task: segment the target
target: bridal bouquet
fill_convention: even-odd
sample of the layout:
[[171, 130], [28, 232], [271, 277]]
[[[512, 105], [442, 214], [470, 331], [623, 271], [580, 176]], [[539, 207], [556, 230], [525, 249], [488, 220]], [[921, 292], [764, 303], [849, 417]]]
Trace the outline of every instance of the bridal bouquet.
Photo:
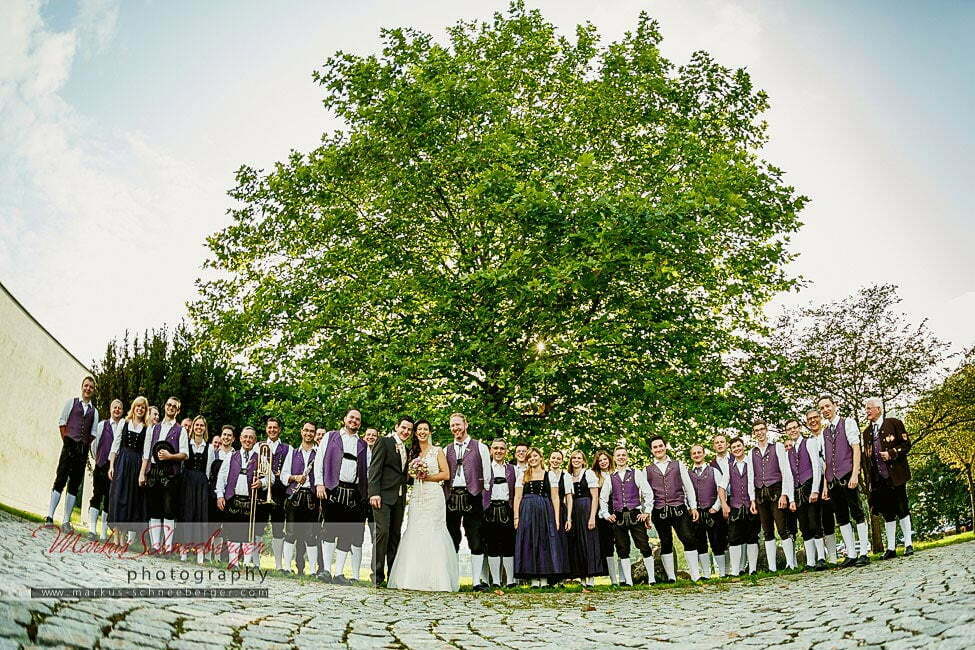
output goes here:
[[428, 475], [428, 471], [426, 461], [417, 457], [408, 465], [408, 475], [417, 480], [424, 480]]

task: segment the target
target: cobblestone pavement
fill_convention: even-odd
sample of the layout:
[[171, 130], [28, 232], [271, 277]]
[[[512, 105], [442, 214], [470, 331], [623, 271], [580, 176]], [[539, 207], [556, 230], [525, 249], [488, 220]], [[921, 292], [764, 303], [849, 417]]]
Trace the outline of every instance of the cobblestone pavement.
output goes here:
[[[971, 648], [975, 640], [975, 542], [916, 553], [913, 557], [872, 563], [869, 567], [771, 578], [753, 584], [728, 582], [689, 588], [553, 594], [426, 594], [347, 586], [342, 587], [275, 577], [238, 582], [236, 586], [268, 586], [271, 598], [247, 600], [30, 599], [28, 587], [196, 586], [193, 565], [154, 558], [122, 559], [93, 554], [47, 553], [56, 533], [47, 529], [31, 537], [36, 526], [2, 515], [0, 519], [0, 649], [22, 647], [173, 648], [196, 650], [215, 648], [508, 648], [718, 648], [726, 645], [785, 648]], [[178, 575], [161, 583], [142, 573], [142, 568]], [[202, 585], [226, 587], [213, 567], [214, 576]], [[191, 573], [184, 583], [177, 573], [184, 569]], [[130, 583], [128, 570], [140, 573]]]

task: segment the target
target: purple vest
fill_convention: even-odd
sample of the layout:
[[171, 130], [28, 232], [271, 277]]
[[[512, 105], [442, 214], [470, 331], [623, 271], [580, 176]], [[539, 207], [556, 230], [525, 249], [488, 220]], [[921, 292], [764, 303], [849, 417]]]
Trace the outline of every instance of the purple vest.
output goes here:
[[[241, 470], [243, 450], [237, 450], [231, 456], [229, 462], [229, 472], [224, 497], [227, 501], [235, 495], [235, 489]], [[256, 450], [252, 448], [251, 453], [251, 457], [246, 470], [248, 489], [250, 491], [249, 487], [253, 482], [257, 466], [258, 454]]]
[[662, 472], [655, 463], [651, 463], [646, 469], [647, 479], [654, 494], [654, 509], [659, 509], [669, 506], [680, 506], [685, 505], [685, 495], [678, 462], [671, 460], [667, 468], [666, 474]]
[[824, 453], [827, 465], [825, 478], [828, 482], [838, 479], [852, 472], [853, 464], [853, 455], [852, 448], [847, 439], [845, 429], [845, 419], [840, 417], [836, 428], [831, 436], [829, 424], [823, 433]]
[[[344, 447], [340, 431], [335, 430], [328, 433], [323, 462], [323, 486], [330, 491], [338, 485], [344, 453]], [[360, 437], [357, 441], [356, 454], [357, 459], [356, 479], [360, 492], [364, 497], [367, 493], [367, 478], [366, 455], [368, 446]]]
[[873, 435], [873, 427], [871, 423], [870, 429], [872, 438], [872, 454], [875, 471], [882, 478], [889, 478], [890, 474], [888, 465], [880, 455], [883, 450], [881, 444], [879, 435]]
[[757, 446], [753, 448], [752, 455], [754, 474], [754, 484], [756, 489], [762, 487], [770, 486], [781, 482], [783, 478], [778, 462], [778, 457], [776, 451], [776, 444], [769, 442], [766, 447], [765, 453], [763, 455]]
[[[812, 464], [808, 451], [807, 442], [805, 438], [800, 438], [788, 451], [789, 461], [795, 485], [798, 487], [811, 479], [813, 475]], [[818, 491], [815, 487], [813, 491]]]
[[[301, 449], [296, 447], [293, 451], [291, 466], [289, 474], [294, 475], [300, 475], [304, 473], [305, 469], [305, 465]], [[303, 486], [307, 487], [314, 487], [314, 471], [309, 471], [307, 479]], [[289, 481], [285, 492], [289, 496], [295, 492], [297, 488], [297, 484]], [[313, 465], [315, 460], [316, 450], [314, 448], [310, 451], [309, 458], [309, 465]], [[285, 445], [279, 444], [279, 449]]]
[[614, 471], [611, 475], [612, 493], [612, 507], [614, 513], [636, 508], [640, 505], [640, 496], [639, 489], [635, 481], [635, 473], [633, 469], [627, 469], [622, 480], [618, 473]]
[[732, 508], [738, 508], [749, 505], [751, 500], [748, 491], [748, 478], [749, 464], [745, 461], [742, 472], [738, 470], [736, 462], [732, 459], [729, 463], [729, 489], [730, 493], [729, 506]]
[[[480, 445], [474, 439], [470, 438], [461, 464], [463, 468], [466, 487], [468, 492], [474, 496], [478, 496], [483, 490], [483, 471]], [[445, 454], [449, 469], [450, 479], [444, 483], [444, 489], [450, 491], [457, 470], [456, 447], [452, 441], [447, 447]]]
[[109, 460], [109, 456], [114, 438], [114, 432], [111, 425], [111, 420], [109, 419], [104, 422], [102, 431], [98, 443], [96, 451], [96, 466], [101, 467], [107, 464]]
[[714, 473], [721, 471], [707, 464], [699, 476], [695, 467], [688, 471], [695, 490], [698, 506], [702, 510], [710, 509], [717, 499], [717, 485]]
[[[505, 463], [505, 478], [508, 488], [508, 502], [513, 505], [516, 478], [514, 465], [510, 463]], [[493, 465], [492, 468], [492, 480], [487, 489], [482, 491], [482, 504], [485, 509], [489, 507], [491, 500], [491, 496], [494, 486]]]
[[[179, 444], [182, 428], [179, 423], [175, 423], [165, 436], [165, 440], [169, 442], [173, 447], [175, 453], [179, 453]], [[153, 432], [150, 447], [150, 454], [152, 447], [160, 440], [162, 423], [160, 422], [153, 427]], [[168, 473], [175, 473], [182, 468], [182, 461], [179, 462], [165, 463]], [[156, 462], [150, 456], [150, 463]]]
[[89, 445], [92, 439], [91, 432], [94, 425], [95, 410], [94, 405], [90, 403], [87, 413], [85, 415], [81, 400], [78, 398], [74, 398], [74, 402], [65, 425], [67, 430], [66, 437], [76, 441]]
[[271, 461], [272, 471], [275, 474], [279, 474], [286, 459], [287, 455], [291, 448], [290, 446], [279, 440], [276, 451], [272, 455]]

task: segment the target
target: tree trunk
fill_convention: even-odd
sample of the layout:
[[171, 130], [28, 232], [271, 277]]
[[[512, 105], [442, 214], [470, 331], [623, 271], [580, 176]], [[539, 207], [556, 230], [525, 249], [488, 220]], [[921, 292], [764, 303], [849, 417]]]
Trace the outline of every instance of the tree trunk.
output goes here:
[[882, 517], [875, 515], [870, 515], [870, 535], [872, 551], [875, 553], [881, 553], [885, 548], [882, 537], [883, 521]]
[[970, 500], [970, 505], [972, 520], [972, 528], [975, 529], [975, 476], [973, 476], [973, 464], [966, 464], [966, 475]]

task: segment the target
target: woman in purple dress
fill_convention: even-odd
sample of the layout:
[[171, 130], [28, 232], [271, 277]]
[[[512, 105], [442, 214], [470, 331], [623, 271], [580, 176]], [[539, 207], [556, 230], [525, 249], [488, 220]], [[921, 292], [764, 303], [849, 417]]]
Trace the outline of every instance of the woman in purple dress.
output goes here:
[[556, 523], [560, 518], [560, 504], [558, 487], [550, 484], [549, 474], [542, 466], [542, 454], [537, 448], [530, 448], [526, 454], [527, 468], [516, 479], [514, 506], [514, 524], [516, 531], [514, 563], [516, 578], [530, 580], [533, 588], [541, 587], [550, 578], [560, 579], [567, 572], [566, 559], [559, 542]]

